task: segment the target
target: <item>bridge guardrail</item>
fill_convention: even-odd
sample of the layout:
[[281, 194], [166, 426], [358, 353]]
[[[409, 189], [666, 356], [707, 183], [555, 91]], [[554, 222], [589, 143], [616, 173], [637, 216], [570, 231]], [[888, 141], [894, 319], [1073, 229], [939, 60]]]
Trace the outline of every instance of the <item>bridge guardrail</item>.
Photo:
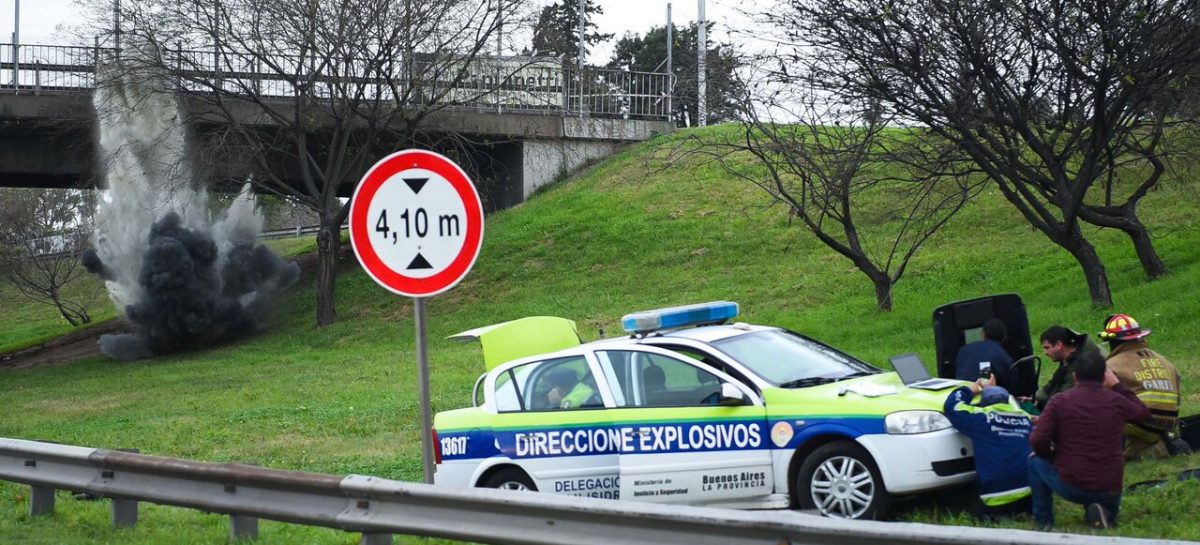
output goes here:
[[[471, 69], [470, 81], [451, 82], [423, 81], [424, 89], [407, 98], [410, 103], [443, 95], [456, 104], [452, 109], [506, 112], [539, 112], [607, 118], [669, 120], [673, 79], [670, 74], [562, 66], [555, 60], [501, 57], [479, 57]], [[296, 85], [338, 87], [337, 83], [355, 81], [369, 97], [389, 98], [396, 90], [394, 81], [377, 67], [363, 67], [364, 74], [341, 74], [339, 82], [320, 77], [305, 81], [303, 63], [296, 64], [297, 76], [263, 72], [259, 59], [227, 52], [178, 50], [166, 50], [183, 85], [196, 90], [215, 87], [228, 90], [249, 89], [263, 97], [280, 98], [291, 96]], [[119, 52], [113, 48], [26, 44], [0, 44], [0, 92], [89, 92], [96, 87], [96, 67], [116, 56]], [[413, 62], [419, 73], [423, 61]]]
[[56, 490], [70, 490], [113, 499], [113, 525], [126, 528], [136, 525], [139, 500], [229, 515], [231, 538], [256, 536], [258, 518], [339, 529], [363, 534], [362, 544], [388, 544], [395, 533], [504, 544], [630, 545], [648, 543], [691, 545], [763, 545], [784, 543], [842, 545], [876, 542], [893, 544], [1038, 545], [1050, 542], [1067, 545], [1125, 545], [1187, 543], [1102, 536], [1036, 533], [1031, 531], [843, 520], [787, 511], [745, 511], [618, 501], [484, 489], [457, 489], [357, 475], [339, 476], [272, 469], [233, 463], [217, 464], [123, 452], [5, 438], [0, 438], [0, 479], [31, 485], [30, 512], [33, 516], [53, 514]]

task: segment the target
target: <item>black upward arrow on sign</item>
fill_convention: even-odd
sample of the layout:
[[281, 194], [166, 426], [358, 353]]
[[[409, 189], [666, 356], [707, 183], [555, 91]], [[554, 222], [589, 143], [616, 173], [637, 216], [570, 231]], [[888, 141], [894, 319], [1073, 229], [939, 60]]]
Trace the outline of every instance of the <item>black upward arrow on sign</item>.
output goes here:
[[409, 270], [432, 269], [432, 266], [419, 252], [407, 267], [406, 269]]
[[419, 193], [420, 191], [428, 181], [428, 178], [403, 178], [403, 180], [410, 188], [413, 192], [415, 194]]

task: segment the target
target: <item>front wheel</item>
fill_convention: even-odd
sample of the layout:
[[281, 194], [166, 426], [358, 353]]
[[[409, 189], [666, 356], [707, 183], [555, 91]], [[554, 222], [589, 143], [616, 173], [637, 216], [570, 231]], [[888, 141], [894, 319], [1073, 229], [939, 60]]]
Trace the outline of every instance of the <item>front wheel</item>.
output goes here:
[[818, 448], [805, 459], [798, 473], [796, 488], [799, 504], [802, 509], [815, 509], [826, 516], [853, 519], [883, 519], [890, 505], [890, 496], [884, 488], [882, 478], [871, 456], [855, 443], [841, 441], [827, 444]]
[[511, 467], [506, 467], [489, 476], [482, 484], [483, 487], [510, 490], [515, 490], [538, 491], [530, 478], [522, 470]]

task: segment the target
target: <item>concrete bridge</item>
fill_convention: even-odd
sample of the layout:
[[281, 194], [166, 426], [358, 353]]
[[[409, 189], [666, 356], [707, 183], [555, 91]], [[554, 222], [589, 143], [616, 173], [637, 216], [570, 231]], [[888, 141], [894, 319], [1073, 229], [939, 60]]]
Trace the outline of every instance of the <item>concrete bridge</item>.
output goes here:
[[[489, 183], [480, 189], [490, 209], [502, 209], [524, 201], [532, 192], [589, 161], [606, 156], [625, 143], [647, 139], [654, 134], [674, 130], [669, 118], [671, 82], [668, 75], [590, 69], [587, 74], [573, 74], [554, 64], [560, 74], [549, 74], [562, 83], [554, 102], [504, 104], [485, 95], [470, 103], [433, 113], [424, 126], [432, 130], [463, 135], [472, 142], [467, 149]], [[100, 183], [94, 108], [91, 95], [95, 85], [95, 66], [105, 51], [97, 48], [23, 45], [14, 53], [12, 45], [0, 44], [0, 186], [51, 187], [77, 187]], [[244, 178], [249, 169], [239, 172], [241, 166], [217, 163], [201, 170], [201, 175], [214, 179]], [[184, 104], [185, 116], [193, 119], [205, 117], [201, 105]], [[578, 83], [589, 81], [611, 82], [586, 88]], [[204, 131], [202, 124], [192, 123], [192, 131]]]

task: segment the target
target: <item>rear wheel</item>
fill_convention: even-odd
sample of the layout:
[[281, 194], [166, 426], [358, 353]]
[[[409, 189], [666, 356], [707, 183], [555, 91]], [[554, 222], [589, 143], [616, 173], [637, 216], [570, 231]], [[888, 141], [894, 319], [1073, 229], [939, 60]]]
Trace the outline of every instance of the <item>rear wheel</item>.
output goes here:
[[869, 454], [856, 444], [842, 441], [820, 446], [805, 459], [798, 473], [796, 488], [799, 504], [802, 509], [816, 509], [825, 516], [854, 519], [880, 519], [886, 516], [890, 503], [890, 496], [884, 488], [882, 479], [876, 466]]
[[537, 491], [536, 486], [525, 472], [516, 468], [508, 467], [499, 470], [491, 475], [482, 483], [482, 487], [510, 490], [516, 490]]

